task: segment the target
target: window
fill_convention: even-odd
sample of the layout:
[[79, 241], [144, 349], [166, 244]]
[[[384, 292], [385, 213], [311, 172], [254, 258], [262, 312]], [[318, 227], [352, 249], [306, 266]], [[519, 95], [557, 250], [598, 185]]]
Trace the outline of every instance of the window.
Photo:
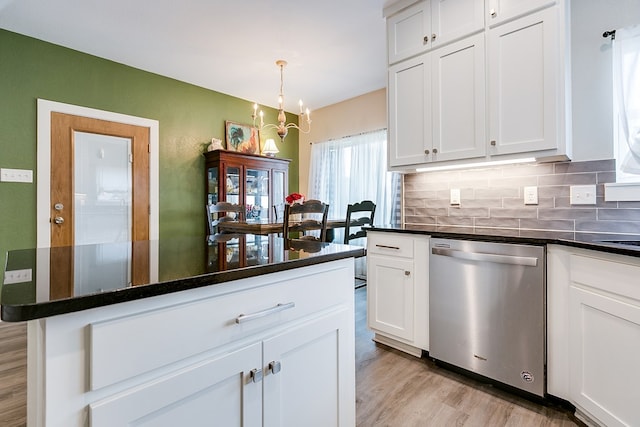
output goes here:
[[614, 146], [616, 162], [616, 181], [621, 183], [630, 182], [640, 182], [640, 24], [616, 30], [613, 45], [614, 112]]
[[[308, 198], [322, 200], [330, 205], [329, 218], [341, 218], [346, 216], [347, 204], [369, 199], [376, 204], [376, 211], [374, 220], [375, 224], [399, 224], [400, 212], [400, 177], [398, 173], [387, 172], [387, 146], [386, 129], [329, 141], [314, 143], [312, 147]], [[339, 236], [335, 236], [337, 241], [341, 240]]]

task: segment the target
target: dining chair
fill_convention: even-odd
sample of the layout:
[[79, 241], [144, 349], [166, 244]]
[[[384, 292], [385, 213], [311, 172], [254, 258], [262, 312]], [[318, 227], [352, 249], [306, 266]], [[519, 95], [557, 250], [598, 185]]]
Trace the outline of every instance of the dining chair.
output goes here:
[[[371, 200], [366, 200], [361, 202], [348, 205], [345, 223], [344, 238], [344, 244], [349, 244], [349, 241], [360, 238], [366, 237], [366, 231], [361, 228], [366, 225], [372, 226], [373, 224], [376, 206]], [[352, 227], [356, 229], [356, 231], [352, 232]]]
[[213, 235], [217, 233], [217, 227], [221, 222], [232, 221], [242, 221], [245, 217], [245, 208], [243, 205], [230, 203], [224, 201], [214, 204], [206, 204], [207, 219], [209, 234]]
[[292, 233], [296, 234], [299, 239], [326, 241], [327, 221], [329, 205], [318, 200], [308, 200], [303, 203], [286, 204], [284, 208], [284, 214], [283, 237], [290, 238]]

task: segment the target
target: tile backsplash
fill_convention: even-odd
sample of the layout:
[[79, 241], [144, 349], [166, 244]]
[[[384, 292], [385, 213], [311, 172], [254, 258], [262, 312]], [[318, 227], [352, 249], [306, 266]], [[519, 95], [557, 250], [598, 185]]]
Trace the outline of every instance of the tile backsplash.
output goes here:
[[[604, 183], [615, 182], [615, 160], [548, 163], [525, 165], [507, 165], [496, 167], [449, 171], [423, 172], [404, 175], [403, 200], [404, 227], [436, 226], [441, 231], [460, 230], [465, 227], [473, 227], [476, 233], [486, 229], [493, 234], [501, 233], [520, 236], [549, 234], [549, 237], [591, 240], [606, 238], [625, 238], [629, 236], [640, 237], [640, 202], [604, 202]], [[570, 205], [570, 187], [574, 185], [596, 185], [596, 205]], [[524, 187], [536, 186], [538, 191], [538, 205], [524, 205]], [[450, 205], [450, 189], [460, 189], [460, 206]]]

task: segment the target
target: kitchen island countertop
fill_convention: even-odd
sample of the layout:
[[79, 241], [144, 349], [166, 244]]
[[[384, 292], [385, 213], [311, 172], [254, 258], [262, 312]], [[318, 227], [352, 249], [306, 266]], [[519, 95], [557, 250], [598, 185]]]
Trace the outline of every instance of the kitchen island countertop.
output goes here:
[[230, 234], [216, 237], [199, 236], [148, 241], [126, 242], [69, 247], [14, 250], [8, 253], [3, 284], [0, 288], [1, 317], [3, 321], [15, 322], [36, 319], [188, 290], [336, 260], [364, 255], [364, 247], [305, 241], [286, 240], [275, 235]]

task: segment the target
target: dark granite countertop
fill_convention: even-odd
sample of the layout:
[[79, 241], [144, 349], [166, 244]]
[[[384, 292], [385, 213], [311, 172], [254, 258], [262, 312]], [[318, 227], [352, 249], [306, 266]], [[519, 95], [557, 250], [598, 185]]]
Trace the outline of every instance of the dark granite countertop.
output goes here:
[[543, 245], [556, 244], [636, 257], [640, 257], [640, 246], [628, 244], [614, 243], [621, 241], [640, 241], [640, 236], [625, 236], [609, 234], [579, 234], [577, 237], [574, 233], [545, 231], [497, 229], [462, 227], [414, 226], [409, 227], [379, 226], [368, 228], [372, 231], [391, 232], [428, 235], [432, 237], [468, 240], [476, 240], [496, 242]]
[[89, 245], [70, 247], [14, 250], [8, 252], [3, 283], [0, 289], [1, 317], [3, 321], [18, 322], [62, 314], [202, 287], [335, 260], [364, 255], [364, 248], [355, 246], [283, 239], [274, 235], [233, 234], [216, 239], [209, 237], [199, 237]]

